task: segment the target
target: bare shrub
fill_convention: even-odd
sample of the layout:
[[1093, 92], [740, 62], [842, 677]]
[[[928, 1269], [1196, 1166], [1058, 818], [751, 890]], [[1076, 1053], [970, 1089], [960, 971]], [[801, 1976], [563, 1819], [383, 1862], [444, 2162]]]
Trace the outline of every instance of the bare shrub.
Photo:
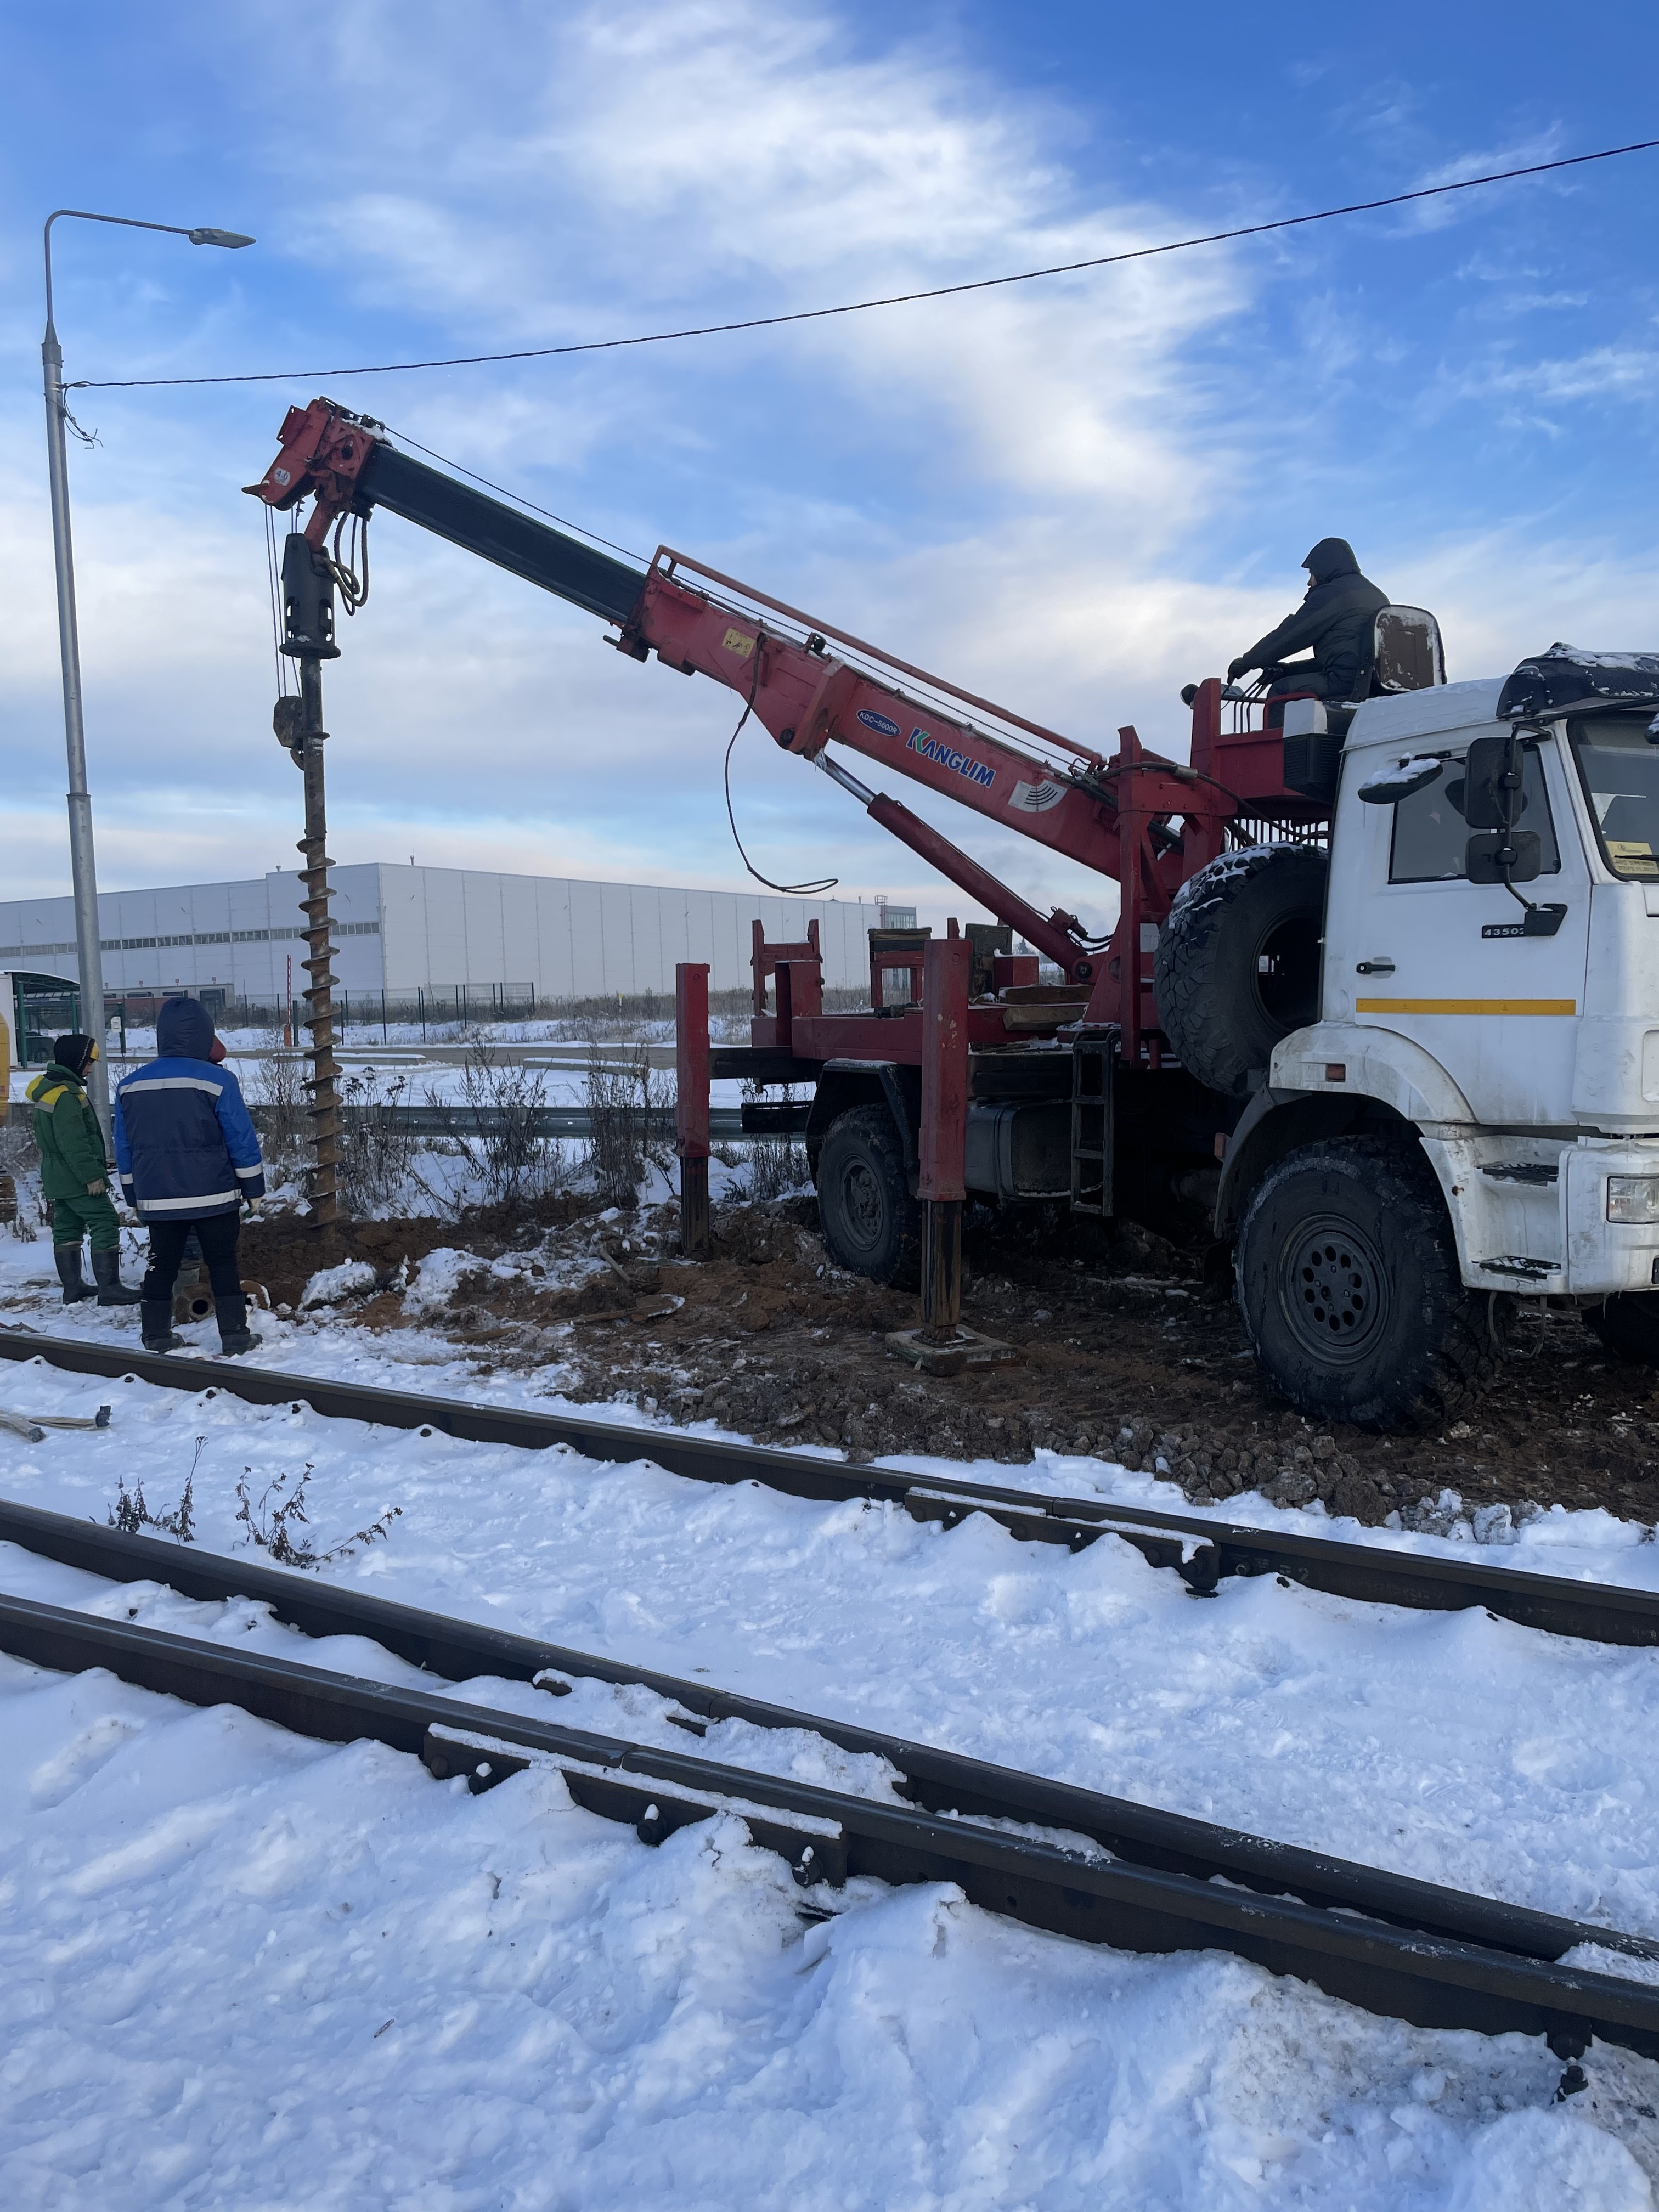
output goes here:
[[417, 1150], [416, 1133], [402, 1121], [399, 1110], [405, 1102], [408, 1078], [393, 1077], [382, 1091], [379, 1075], [372, 1069], [346, 1077], [341, 1087], [343, 1104], [353, 1110], [342, 1117], [337, 1186], [349, 1212], [359, 1215], [398, 1198], [402, 1194]]
[[308, 1535], [295, 1533], [309, 1527], [305, 1493], [314, 1467], [307, 1462], [289, 1491], [288, 1474], [278, 1474], [265, 1488], [255, 1504], [250, 1481], [252, 1468], [246, 1466], [237, 1485], [238, 1519], [256, 1547], [266, 1550], [278, 1565], [313, 1570], [349, 1555], [356, 1547], [388, 1539], [394, 1519], [401, 1516], [402, 1508], [390, 1505], [378, 1518], [328, 1549], [319, 1551]]
[[118, 1475], [118, 1499], [106, 1516], [106, 1525], [132, 1536], [143, 1534], [148, 1529], [158, 1530], [185, 1544], [194, 1541], [193, 1501], [193, 1478], [208, 1438], [198, 1435], [191, 1468], [178, 1504], [171, 1512], [154, 1512], [146, 1501], [141, 1479], [130, 1493], [123, 1475]]
[[267, 1164], [284, 1179], [299, 1179], [308, 1164], [311, 1133], [304, 1083], [305, 1062], [303, 1054], [283, 1047], [282, 1030], [278, 1028], [263, 1031], [257, 1075], [252, 1086], [250, 1103], [258, 1109], [262, 1152]]
[[[563, 1162], [557, 1141], [542, 1133], [539, 1119], [546, 1105], [544, 1080], [540, 1072], [498, 1061], [489, 1043], [475, 1039], [462, 1069], [460, 1106], [451, 1106], [445, 1125], [489, 1205], [514, 1205], [556, 1193], [563, 1182]], [[428, 1091], [430, 1103], [441, 1103]]]
[[[770, 1201], [796, 1190], [808, 1179], [808, 1166], [805, 1147], [799, 1135], [792, 1132], [759, 1133], [748, 1141], [747, 1153], [750, 1167], [747, 1194], [752, 1201]], [[757, 1102], [763, 1097], [759, 1086], [747, 1080], [743, 1087], [745, 1102]], [[784, 1086], [780, 1103], [786, 1107], [794, 1104], [792, 1088]]]
[[667, 1127], [673, 1106], [673, 1085], [666, 1073], [652, 1070], [646, 1050], [621, 1066], [602, 1060], [597, 1043], [591, 1048], [586, 1081], [590, 1127], [586, 1160], [599, 1194], [611, 1205], [632, 1211], [637, 1205], [640, 1185], [650, 1164], [668, 1170], [673, 1152]]
[[796, 1191], [809, 1179], [805, 1151], [799, 1137], [792, 1133], [758, 1136], [750, 1142], [749, 1190], [750, 1200], [763, 1203]]

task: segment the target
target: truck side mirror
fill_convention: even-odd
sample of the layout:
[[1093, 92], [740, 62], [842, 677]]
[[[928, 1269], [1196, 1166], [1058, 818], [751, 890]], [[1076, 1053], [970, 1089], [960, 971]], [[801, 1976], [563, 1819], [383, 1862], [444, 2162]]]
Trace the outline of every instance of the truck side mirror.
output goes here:
[[1541, 873], [1541, 838], [1538, 833], [1515, 830], [1491, 830], [1470, 836], [1466, 848], [1466, 874], [1470, 884], [1492, 885], [1533, 881]]
[[1468, 745], [1465, 763], [1462, 811], [1470, 829], [1479, 830], [1510, 830], [1516, 824], [1523, 806], [1522, 748], [1513, 732], [1507, 736], [1477, 738]]

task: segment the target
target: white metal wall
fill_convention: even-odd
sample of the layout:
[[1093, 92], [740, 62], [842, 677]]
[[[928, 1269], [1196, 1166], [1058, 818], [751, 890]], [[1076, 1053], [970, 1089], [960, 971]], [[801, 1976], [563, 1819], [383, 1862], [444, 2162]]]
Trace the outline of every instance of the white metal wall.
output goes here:
[[752, 922], [762, 918], [769, 940], [804, 941], [809, 917], [818, 920], [826, 983], [842, 987], [868, 979], [867, 930], [880, 922], [873, 903], [789, 899], [775, 896], [382, 864], [379, 872], [386, 988], [401, 993], [417, 985], [533, 983], [539, 995], [556, 997], [672, 991], [676, 963], [708, 960], [714, 989], [742, 987], [750, 980]]
[[[220, 988], [234, 996], [271, 1004], [283, 994], [290, 960], [296, 997], [306, 983], [299, 878], [291, 872], [273, 872], [260, 879], [100, 894], [104, 986], [110, 994]], [[379, 872], [374, 863], [332, 871], [337, 976], [351, 991], [379, 989], [382, 975], [379, 930]], [[0, 902], [0, 965], [46, 969], [79, 977], [70, 897]]]
[[[527, 983], [545, 997], [671, 993], [678, 960], [708, 961], [713, 988], [742, 988], [749, 982], [752, 921], [762, 918], [769, 940], [804, 941], [809, 918], [818, 920], [827, 985], [855, 986], [868, 979], [866, 931], [882, 921], [876, 904], [555, 878], [366, 862], [332, 871], [337, 981], [352, 994]], [[111, 993], [217, 988], [261, 1004], [279, 1002], [290, 972], [296, 997], [306, 983], [298, 876], [276, 871], [257, 880], [100, 894], [105, 988]], [[78, 975], [70, 898], [0, 902], [0, 965]]]

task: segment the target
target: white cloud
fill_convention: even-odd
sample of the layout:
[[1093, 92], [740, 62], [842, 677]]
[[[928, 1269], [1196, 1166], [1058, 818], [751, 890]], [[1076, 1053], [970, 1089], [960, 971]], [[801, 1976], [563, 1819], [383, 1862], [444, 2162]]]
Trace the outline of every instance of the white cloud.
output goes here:
[[1659, 351], [1627, 345], [1595, 347], [1571, 358], [1537, 361], [1494, 370], [1471, 386], [1471, 392], [1521, 394], [1547, 404], [1595, 398], [1645, 398], [1651, 393], [1659, 377]]
[[[1443, 504], [1376, 447], [1347, 442], [1332, 392], [1410, 375], [1394, 319], [1353, 303], [1316, 263], [1224, 249], [771, 333], [347, 390], [430, 446], [647, 551], [661, 537], [1104, 750], [1127, 720], [1159, 750], [1185, 749], [1179, 684], [1213, 671], [1295, 602], [1304, 547], [1334, 527], [1389, 588], [1441, 613], [1455, 673], [1501, 668], [1554, 635], [1640, 637], [1644, 581], [1615, 561], [1589, 570], [1567, 556], [1554, 514], [1490, 510], [1428, 540], [1417, 518]], [[400, 357], [548, 343], [799, 307], [1117, 251], [1196, 229], [1178, 169], [1164, 197], [1082, 183], [1068, 166], [1080, 124], [1061, 103], [981, 76], [938, 37], [854, 46], [831, 8], [710, 0], [585, 10], [350, 0], [251, 17], [304, 52], [319, 110], [350, 117], [320, 168], [295, 161], [289, 118], [258, 151], [286, 200], [262, 250], [317, 276], [317, 300], [356, 307], [352, 339], [307, 334], [291, 358]], [[386, 517], [374, 523], [374, 593], [326, 678], [335, 853], [679, 882], [739, 882], [718, 775], [736, 701], [605, 652], [597, 624]], [[277, 404], [261, 389], [188, 402], [98, 394], [106, 449], [76, 466], [94, 784], [106, 880], [131, 883], [253, 872], [291, 854], [298, 782], [269, 732], [271, 665], [258, 513], [235, 490], [265, 464]], [[33, 421], [1, 446], [0, 591], [20, 620], [7, 648], [16, 742], [1, 831], [9, 872], [33, 890], [64, 886], [55, 634]], [[916, 890], [935, 915], [951, 897], [823, 781], [748, 735], [738, 751], [738, 817], [760, 866], [788, 879], [839, 872], [850, 890]], [[1106, 918], [1115, 890], [1028, 842], [898, 786], [901, 795], [1030, 897]], [[1504, 357], [1457, 389], [1558, 407], [1642, 386], [1645, 355], [1620, 343], [1559, 364]], [[1425, 173], [1429, 181], [1536, 156], [1542, 142]], [[197, 319], [190, 350], [211, 351], [218, 325]], [[1389, 92], [1367, 127], [1401, 129]]]

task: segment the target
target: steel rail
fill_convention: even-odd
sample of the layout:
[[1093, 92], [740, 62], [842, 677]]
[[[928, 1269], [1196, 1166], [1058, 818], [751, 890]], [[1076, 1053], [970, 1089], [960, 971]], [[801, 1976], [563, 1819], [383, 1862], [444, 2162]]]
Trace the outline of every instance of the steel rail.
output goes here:
[[1176, 1571], [1195, 1595], [1212, 1595], [1222, 1577], [1276, 1575], [1303, 1587], [1352, 1601], [1440, 1612], [1474, 1608], [1545, 1632], [1620, 1646], [1659, 1647], [1659, 1593], [1222, 1522], [1194, 1515], [1012, 1489], [696, 1437], [679, 1431], [475, 1403], [241, 1365], [111, 1347], [0, 1325], [0, 1356], [114, 1379], [131, 1375], [157, 1386], [210, 1394], [219, 1389], [257, 1405], [307, 1402], [318, 1414], [400, 1428], [430, 1428], [461, 1439], [540, 1449], [562, 1444], [598, 1462], [647, 1462], [687, 1479], [726, 1485], [752, 1481], [788, 1494], [826, 1502], [857, 1498], [901, 1504], [914, 1518], [954, 1526], [971, 1512], [982, 1512], [1019, 1540], [1056, 1542], [1078, 1551], [1109, 1534], [1133, 1546], [1155, 1566]]
[[[38, 1666], [66, 1672], [102, 1668], [137, 1686], [204, 1707], [228, 1704], [308, 1737], [340, 1743], [368, 1738], [420, 1757], [438, 1778], [464, 1778], [476, 1793], [534, 1765], [560, 1771], [577, 1804], [633, 1826], [647, 1844], [723, 1811], [743, 1818], [756, 1844], [784, 1856], [804, 1888], [866, 1875], [891, 1882], [951, 1881], [983, 1909], [1059, 1934], [1135, 1952], [1224, 1949], [1369, 2010], [1424, 2026], [1544, 2036], [1559, 2057], [1576, 2062], [1595, 2038], [1659, 2057], [1659, 1986], [1556, 1963], [1564, 1951], [1585, 1942], [1651, 1959], [1659, 1947], [1613, 1930], [1540, 1915], [1327, 1860], [1391, 1907], [1409, 1890], [1428, 1899], [1435, 1921], [1487, 1925], [1497, 1940], [1473, 1941], [1383, 1917], [1367, 1895], [1336, 1905], [1245, 1887], [1200, 1857], [1191, 1868], [1154, 1864], [988, 1825], [1030, 1820], [1032, 1792], [1061, 1788], [963, 1761], [981, 1781], [981, 1802], [945, 1809], [860, 1796], [410, 1687], [396, 1686], [18, 1597], [0, 1596], [0, 1648]], [[817, 1728], [824, 1724], [774, 1708], [772, 1725]], [[465, 1639], [493, 1632], [446, 1620], [440, 1632]], [[1064, 1790], [1067, 1803], [1087, 1808], [1091, 1793]], [[1314, 1858], [1242, 1837], [1259, 1850]], [[167, 1553], [176, 1581], [180, 1552], [153, 1545]], [[1114, 1800], [1097, 1800], [1107, 1818], [1121, 1810]]]
[[809, 1730], [852, 1753], [876, 1755], [897, 1771], [899, 1794], [925, 1808], [1018, 1820], [1084, 1834], [1121, 1860], [1298, 1898], [1305, 1905], [1358, 1909], [1401, 1925], [1548, 1960], [1587, 1940], [1659, 1959], [1659, 1944], [1455, 1891], [1054, 1780], [997, 1767], [928, 1744], [785, 1707], [664, 1673], [338, 1587], [316, 1577], [143, 1536], [0, 1498], [0, 1540], [116, 1583], [157, 1583], [190, 1597], [214, 1601], [258, 1600], [281, 1621], [314, 1638], [345, 1634], [370, 1641], [450, 1681], [486, 1677], [527, 1681], [560, 1694], [568, 1676], [642, 1687], [671, 1702], [670, 1719], [695, 1735], [732, 1718], [768, 1729]]

